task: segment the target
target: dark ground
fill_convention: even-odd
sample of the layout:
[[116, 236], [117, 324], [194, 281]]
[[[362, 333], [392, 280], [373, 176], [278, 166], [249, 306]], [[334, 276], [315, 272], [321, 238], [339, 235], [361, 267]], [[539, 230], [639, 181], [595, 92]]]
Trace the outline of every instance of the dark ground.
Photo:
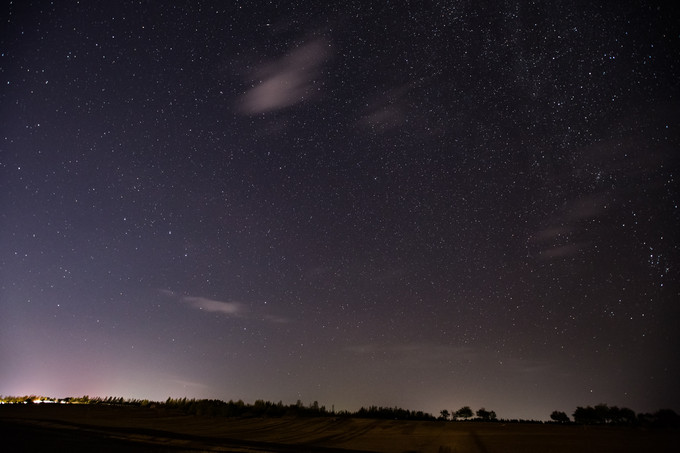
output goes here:
[[680, 444], [679, 431], [633, 428], [458, 422], [423, 422], [409, 421], [329, 418], [288, 418], [230, 419], [214, 417], [189, 416], [159, 408], [77, 405], [44, 405], [0, 405], [0, 434], [3, 440], [3, 451], [39, 452], [50, 451], [89, 452], [176, 452], [199, 451], [256, 452], [317, 452], [338, 453], [378, 451], [383, 452], [489, 453], [578, 452], [675, 452]]

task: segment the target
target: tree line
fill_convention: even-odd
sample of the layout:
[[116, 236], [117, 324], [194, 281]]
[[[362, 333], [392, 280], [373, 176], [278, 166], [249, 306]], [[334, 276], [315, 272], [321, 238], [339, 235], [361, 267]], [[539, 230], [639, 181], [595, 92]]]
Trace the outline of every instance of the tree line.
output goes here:
[[454, 420], [452, 421], [461, 420], [470, 420], [475, 414], [477, 418], [474, 420], [485, 421], [497, 421], [497, 416], [494, 410], [489, 411], [482, 407], [475, 412], [468, 406], [464, 406], [456, 411], [450, 412], [445, 409], [441, 411], [438, 420]]
[[164, 407], [181, 411], [187, 414], [233, 417], [282, 417], [286, 416], [307, 417], [338, 417], [384, 419], [415, 420], [435, 420], [435, 417], [428, 413], [421, 411], [414, 411], [395, 407], [391, 408], [375, 406], [363, 407], [354, 412], [344, 410], [335, 412], [334, 408], [328, 409], [316, 401], [306, 406], [299, 400], [293, 404], [287, 405], [280, 401], [276, 403], [269, 401], [257, 400], [252, 404], [247, 404], [241, 400], [235, 401], [231, 400], [227, 402], [216, 400], [203, 399], [199, 400], [182, 398], [178, 399], [169, 398], [164, 402]]
[[[0, 403], [21, 404], [53, 403], [118, 405], [161, 408], [180, 411], [189, 415], [202, 415], [228, 417], [339, 417], [399, 420], [446, 421], [469, 421], [531, 423], [543, 423], [535, 420], [516, 420], [498, 419], [495, 411], [481, 408], [474, 412], [469, 406], [464, 406], [455, 411], [441, 410], [438, 418], [424, 411], [416, 411], [395, 407], [368, 406], [355, 411], [340, 410], [336, 412], [333, 406], [330, 410], [316, 401], [305, 406], [300, 400], [293, 404], [285, 404], [281, 401], [274, 403], [270, 401], [258, 400], [251, 404], [239, 400], [226, 402], [216, 399], [203, 399], [169, 398], [164, 402], [157, 402], [146, 399], [132, 399], [120, 397], [96, 397], [90, 398], [87, 394], [81, 397], [55, 398], [32, 395], [0, 397]], [[572, 415], [574, 421], [563, 411], [553, 411], [550, 415], [551, 422], [566, 424], [595, 425], [639, 426], [674, 428], [680, 428], [680, 416], [671, 409], [663, 409], [653, 413], [636, 413], [631, 409], [603, 404], [593, 406], [577, 407]]]
[[[680, 427], [680, 416], [671, 409], [662, 409], [654, 413], [636, 413], [631, 409], [624, 407], [610, 406], [602, 403], [594, 406], [578, 406], [572, 414], [573, 419], [573, 423], [584, 425], [598, 425], [639, 426], [676, 427]], [[557, 423], [571, 423], [572, 421], [566, 413], [561, 411], [553, 411], [550, 416], [551, 420]]]
[[241, 400], [227, 402], [216, 399], [205, 399], [169, 398], [163, 402], [157, 402], [144, 399], [133, 399], [118, 397], [90, 397], [86, 395], [81, 397], [55, 398], [32, 395], [0, 397], [0, 403], [21, 404], [55, 403], [151, 407], [159, 409], [176, 410], [189, 415], [201, 415], [231, 417], [282, 417], [286, 416], [307, 417], [344, 417], [386, 419], [417, 420], [435, 420], [434, 416], [426, 412], [409, 410], [397, 407], [384, 407], [376, 406], [362, 407], [356, 411], [341, 410], [336, 412], [334, 408], [329, 409], [315, 401], [305, 406], [300, 399], [293, 404], [284, 404], [281, 400], [277, 403], [263, 400], [256, 400], [252, 405]]

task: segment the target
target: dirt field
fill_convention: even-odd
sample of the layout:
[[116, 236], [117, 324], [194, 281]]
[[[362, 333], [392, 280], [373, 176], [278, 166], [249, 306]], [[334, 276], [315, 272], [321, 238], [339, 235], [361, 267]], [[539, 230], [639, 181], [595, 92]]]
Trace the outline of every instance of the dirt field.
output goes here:
[[88, 451], [110, 452], [117, 451], [138, 452], [147, 451], [310, 452], [367, 452], [479, 453], [644, 452], [678, 452], [680, 433], [676, 431], [652, 430], [638, 428], [569, 426], [521, 424], [428, 422], [330, 418], [278, 418], [232, 419], [181, 415], [161, 409], [107, 406], [42, 404], [38, 405], [0, 405], [0, 430], [4, 451], [63, 451], [80, 452]]

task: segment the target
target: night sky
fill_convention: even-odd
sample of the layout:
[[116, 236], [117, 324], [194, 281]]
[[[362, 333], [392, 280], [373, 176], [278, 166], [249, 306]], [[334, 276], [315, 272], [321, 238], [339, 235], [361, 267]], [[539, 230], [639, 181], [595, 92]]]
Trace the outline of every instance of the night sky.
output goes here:
[[338, 410], [378, 405], [433, 412], [469, 405], [494, 410], [499, 417], [547, 419], [552, 411], [602, 403], [629, 407], [638, 412], [680, 407], [680, 275], [678, 170], [680, 166], [680, 16], [663, 3], [535, 2], [290, 2], [21, 2], [3, 7], [0, 42], [0, 395], [98, 396], [158, 399], [174, 397], [313, 402]]

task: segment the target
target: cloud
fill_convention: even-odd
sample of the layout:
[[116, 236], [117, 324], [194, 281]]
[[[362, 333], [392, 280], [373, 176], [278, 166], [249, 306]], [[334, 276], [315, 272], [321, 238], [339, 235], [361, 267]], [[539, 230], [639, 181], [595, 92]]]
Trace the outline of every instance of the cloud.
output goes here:
[[273, 323], [280, 324], [289, 323], [290, 319], [285, 317], [279, 316], [269, 315], [265, 315], [263, 318], [264, 321], [272, 322]]
[[185, 296], [180, 299], [196, 309], [236, 316], [243, 314], [246, 310], [244, 305], [238, 302], [227, 302], [214, 300], [202, 297]]
[[542, 260], [548, 260], [568, 258], [579, 254], [590, 248], [593, 244], [587, 228], [584, 228], [584, 224], [602, 215], [606, 205], [606, 197], [600, 193], [586, 195], [571, 201], [563, 206], [550, 218], [546, 226], [533, 235], [530, 240], [539, 245], [538, 257]]
[[550, 226], [536, 233], [532, 239], [538, 241], [553, 240], [557, 237], [561, 237], [569, 235], [574, 229], [563, 226]]
[[571, 221], [577, 221], [585, 219], [593, 218], [601, 214], [606, 204], [606, 199], [603, 193], [599, 193], [597, 194], [591, 194], [590, 196], [582, 197], [574, 201], [567, 209], [566, 218]]
[[360, 124], [371, 127], [376, 127], [384, 129], [392, 129], [398, 127], [403, 124], [405, 117], [402, 110], [398, 106], [390, 105], [386, 105], [377, 107], [370, 111], [360, 120]]
[[209, 386], [197, 381], [192, 381], [181, 379], [168, 379], [168, 381], [174, 384], [177, 384], [185, 388], [190, 387], [188, 388], [201, 389], [209, 389]]
[[326, 40], [319, 39], [300, 46], [274, 62], [263, 65], [256, 72], [258, 83], [239, 98], [239, 110], [246, 114], [254, 114], [277, 110], [314, 98], [315, 93], [313, 79], [318, 75], [320, 66], [328, 57]]
[[195, 309], [203, 311], [221, 314], [232, 317], [236, 317], [248, 319], [253, 319], [276, 324], [282, 324], [291, 322], [290, 318], [268, 313], [262, 313], [258, 310], [252, 311], [245, 303], [233, 301], [221, 301], [199, 296], [181, 295], [174, 291], [166, 289], [158, 289], [159, 293], [179, 301]]
[[374, 129], [375, 128], [386, 130], [400, 127], [406, 120], [405, 107], [408, 92], [411, 86], [405, 85], [390, 90], [375, 96], [372, 100], [367, 102], [365, 111], [359, 122], [360, 125]]
[[576, 243], [559, 246], [557, 246], [540, 251], [540, 257], [544, 259], [550, 259], [565, 258], [570, 257], [576, 255], [586, 248], [590, 245], [588, 242], [579, 242], [581, 243]]
[[369, 355], [376, 359], [381, 358], [406, 365], [420, 366], [424, 363], [447, 363], [453, 360], [464, 362], [469, 362], [474, 360], [479, 357], [479, 352], [473, 348], [468, 346], [458, 346], [423, 343], [381, 344], [375, 343], [353, 345], [345, 348], [348, 352], [361, 355]]

